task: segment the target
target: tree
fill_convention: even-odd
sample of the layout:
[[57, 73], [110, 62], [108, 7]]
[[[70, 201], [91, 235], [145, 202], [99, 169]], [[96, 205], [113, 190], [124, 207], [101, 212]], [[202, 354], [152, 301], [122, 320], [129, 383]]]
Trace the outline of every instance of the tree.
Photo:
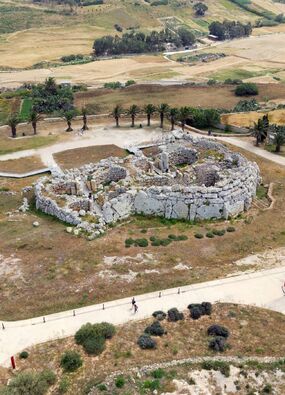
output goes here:
[[83, 123], [82, 130], [85, 131], [89, 129], [87, 125], [87, 119], [88, 111], [86, 107], [83, 107], [81, 110], [82, 117]]
[[182, 44], [183, 46], [187, 46], [192, 45], [195, 41], [196, 39], [194, 34], [189, 30], [185, 28], [179, 28], [178, 33], [179, 36]]
[[243, 96], [258, 95], [259, 92], [258, 89], [257, 85], [253, 83], [242, 83], [237, 86], [235, 90], [235, 95], [238, 96]]
[[164, 124], [164, 118], [169, 112], [170, 108], [168, 104], [164, 103], [161, 103], [157, 108], [157, 110], [160, 116], [160, 128], [164, 129], [163, 128]]
[[260, 143], [262, 143], [266, 138], [268, 134], [269, 123], [268, 116], [269, 115], [264, 115], [263, 118], [258, 119], [258, 123], [254, 123], [254, 129], [253, 134], [256, 139], [256, 146], [258, 147]]
[[285, 144], [285, 126], [281, 126], [273, 125], [271, 126], [271, 130], [274, 136], [273, 141], [274, 146], [275, 144], [275, 152], [278, 153], [281, 151], [281, 146]]
[[196, 14], [196, 16], [204, 16], [206, 11], [208, 10], [208, 8], [206, 4], [200, 2], [195, 4], [194, 4], [193, 8]]
[[131, 127], [134, 127], [135, 125], [135, 118], [139, 112], [140, 110], [138, 106], [136, 105], [131, 105], [131, 106], [128, 111], [128, 113], [131, 117], [132, 123], [131, 122]]
[[147, 126], [151, 126], [150, 125], [151, 116], [156, 112], [156, 109], [154, 105], [152, 104], [147, 104], [144, 108], [144, 112], [146, 113], [147, 117]]
[[169, 116], [171, 124], [171, 131], [173, 131], [175, 127], [175, 123], [178, 119], [179, 115], [179, 110], [176, 108], [171, 108], [169, 112]]
[[67, 124], [68, 128], [67, 126], [66, 132], [70, 132], [73, 131], [72, 126], [71, 128], [71, 123], [74, 118], [76, 114], [75, 115], [75, 111], [71, 110], [67, 111], [63, 113], [63, 118], [66, 120]]
[[38, 134], [37, 133], [37, 124], [38, 122], [41, 118], [40, 114], [33, 108], [32, 108], [29, 115], [28, 122], [32, 124], [33, 132], [34, 130], [34, 135]]
[[121, 126], [119, 124], [119, 120], [122, 114], [123, 114], [123, 110], [121, 106], [120, 105], [116, 105], [113, 110], [112, 112], [112, 116], [113, 116], [116, 122], [116, 127], [117, 127]]
[[16, 130], [17, 126], [20, 122], [19, 115], [17, 113], [12, 113], [8, 119], [8, 125], [9, 125], [11, 129], [12, 137], [15, 138], [17, 137], [17, 132]]
[[189, 107], [181, 107], [179, 111], [179, 119], [181, 123], [182, 130], [184, 131], [186, 122], [189, 118], [191, 115], [191, 111]]

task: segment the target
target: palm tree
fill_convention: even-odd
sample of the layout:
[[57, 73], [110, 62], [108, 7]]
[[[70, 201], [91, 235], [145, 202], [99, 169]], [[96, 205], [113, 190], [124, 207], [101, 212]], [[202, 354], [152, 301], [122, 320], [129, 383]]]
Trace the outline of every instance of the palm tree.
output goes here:
[[31, 123], [33, 128], [34, 134], [35, 136], [37, 133], [37, 124], [40, 119], [41, 119], [41, 115], [33, 108], [32, 108], [29, 114], [28, 122]]
[[179, 110], [176, 108], [171, 108], [169, 112], [169, 116], [171, 124], [171, 131], [173, 131], [175, 127], [175, 123], [178, 119], [179, 114]]
[[131, 117], [132, 120], [131, 127], [134, 127], [135, 125], [135, 118], [139, 112], [140, 110], [138, 106], [136, 105], [131, 105], [131, 106], [128, 111], [128, 113]]
[[17, 137], [17, 133], [16, 128], [17, 126], [20, 122], [19, 115], [16, 113], [12, 113], [8, 119], [8, 125], [9, 125], [11, 129], [12, 137], [15, 138]]
[[189, 107], [181, 107], [179, 110], [179, 119], [181, 123], [182, 130], [184, 131], [185, 125], [188, 118], [189, 120], [190, 114], [191, 116], [191, 111]]
[[253, 135], [256, 139], [256, 146], [258, 147], [261, 142], [266, 138], [267, 134], [267, 130], [265, 130], [263, 119], [258, 119], [258, 120], [257, 124], [256, 121], [254, 124]]
[[116, 123], [116, 127], [117, 127], [121, 126], [119, 124], [119, 120], [122, 114], [123, 114], [123, 110], [121, 106], [122, 105], [116, 105], [113, 110], [112, 113], [112, 115], [115, 119]]
[[83, 123], [82, 130], [84, 131], [89, 130], [88, 126], [87, 125], [87, 119], [88, 111], [86, 107], [83, 107], [81, 110], [82, 117]]
[[285, 144], [285, 127], [283, 126], [271, 125], [272, 132], [274, 134], [273, 143], [276, 147], [274, 152], [279, 153], [281, 149], [281, 146]]
[[151, 117], [156, 111], [156, 107], [152, 104], [147, 104], [144, 108], [144, 112], [146, 113], [147, 117], [147, 126], [150, 126]]
[[158, 113], [159, 111], [160, 119], [160, 128], [163, 128], [164, 122], [164, 118], [167, 113], [168, 115], [168, 113], [170, 109], [168, 104], [164, 103], [160, 104], [157, 108]]
[[66, 120], [67, 124], [68, 128], [67, 126], [66, 132], [70, 132], [73, 131], [72, 126], [71, 128], [71, 123], [75, 116], [76, 115], [74, 110], [68, 110], [63, 113], [63, 118]]

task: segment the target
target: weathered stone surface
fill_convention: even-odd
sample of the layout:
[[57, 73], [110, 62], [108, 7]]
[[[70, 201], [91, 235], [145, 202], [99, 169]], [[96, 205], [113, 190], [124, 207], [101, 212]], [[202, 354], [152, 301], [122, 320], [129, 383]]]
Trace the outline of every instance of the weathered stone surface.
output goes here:
[[[226, 218], [237, 215], [244, 210], [248, 210], [256, 193], [256, 189], [260, 181], [259, 169], [255, 163], [249, 161], [241, 155], [230, 151], [220, 143], [175, 132], [153, 146], [148, 145], [147, 149], [153, 150], [146, 154], [137, 147], [133, 147], [129, 150], [135, 154], [124, 158], [110, 158], [86, 165], [79, 169], [68, 170], [63, 174], [57, 174], [51, 178], [45, 177], [38, 181], [34, 188], [37, 208], [77, 228], [66, 228], [78, 235], [82, 233], [90, 240], [104, 233], [106, 225], [128, 217], [134, 213], [162, 216], [169, 218], [182, 218], [190, 220], [216, 218]], [[200, 149], [204, 156], [205, 150], [210, 150], [210, 157], [198, 161]]]

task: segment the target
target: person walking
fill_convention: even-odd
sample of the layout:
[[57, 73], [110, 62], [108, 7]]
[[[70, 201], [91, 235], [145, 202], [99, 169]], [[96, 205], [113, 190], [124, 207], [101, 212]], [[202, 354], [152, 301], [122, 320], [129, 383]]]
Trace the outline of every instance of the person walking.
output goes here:
[[134, 314], [136, 314], [138, 310], [138, 307], [136, 303], [134, 305]]
[[132, 299], [132, 303], [131, 301], [132, 305], [132, 309], [135, 309], [135, 307], [134, 307], [136, 303], [134, 296]]

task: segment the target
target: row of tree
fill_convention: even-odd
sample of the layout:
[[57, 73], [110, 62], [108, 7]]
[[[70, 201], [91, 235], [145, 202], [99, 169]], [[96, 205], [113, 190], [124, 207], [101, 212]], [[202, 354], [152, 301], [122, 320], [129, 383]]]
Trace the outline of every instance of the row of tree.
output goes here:
[[216, 21], [212, 22], [209, 26], [209, 30], [210, 34], [215, 36], [220, 40], [224, 40], [250, 36], [252, 32], [252, 27], [251, 23], [243, 24], [241, 22], [237, 21], [230, 21], [226, 20], [222, 22]]
[[[180, 123], [183, 130], [184, 130], [186, 123], [196, 127], [206, 127], [214, 125], [220, 121], [220, 114], [218, 110], [212, 109], [200, 109], [185, 106], [178, 108], [171, 108], [167, 103], [163, 103], [157, 106], [152, 104], [148, 104], [141, 108], [135, 104], [131, 105], [128, 109], [124, 109], [121, 105], [116, 105], [110, 115], [115, 119], [116, 125], [118, 128], [120, 125], [120, 118], [129, 116], [131, 119], [131, 127], [135, 127], [135, 121], [138, 116], [143, 114], [146, 115], [147, 121], [147, 126], [151, 126], [151, 120], [155, 115], [159, 116], [160, 122], [160, 127], [164, 129], [164, 122], [167, 118], [171, 124], [171, 130], [174, 130], [176, 123]], [[88, 130], [88, 109], [85, 107], [78, 111], [73, 109], [61, 112], [61, 117], [67, 122], [67, 132], [72, 132], [72, 122], [77, 115], [82, 115], [82, 131]], [[42, 116], [35, 108], [32, 108], [28, 117], [28, 121], [32, 126], [35, 136], [37, 133], [37, 123], [41, 120]], [[18, 113], [13, 113], [8, 120], [8, 124], [11, 129], [12, 137], [17, 137], [17, 126], [21, 120]]]
[[185, 28], [181, 28], [176, 32], [174, 32], [169, 29], [166, 29], [159, 32], [157, 31], [153, 31], [147, 35], [142, 32], [136, 32], [132, 31], [124, 34], [121, 37], [117, 35], [115, 36], [104, 36], [95, 40], [93, 46], [95, 56], [110, 55], [115, 55], [132, 53], [159, 52], [165, 50], [165, 43], [171, 43], [178, 47], [192, 45], [195, 41], [195, 36], [191, 31]]

